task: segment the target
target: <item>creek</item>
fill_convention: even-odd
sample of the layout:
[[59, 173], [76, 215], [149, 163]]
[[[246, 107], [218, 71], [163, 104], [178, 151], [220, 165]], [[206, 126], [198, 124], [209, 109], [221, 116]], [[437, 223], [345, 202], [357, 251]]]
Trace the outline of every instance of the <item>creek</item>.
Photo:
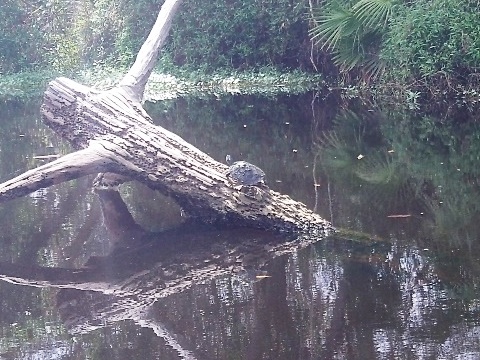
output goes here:
[[[232, 96], [176, 99], [144, 104], [155, 123], [177, 134], [221, 162], [226, 154], [255, 164], [265, 171], [269, 187], [306, 204], [343, 231], [329, 239], [309, 239], [312, 244], [275, 256], [258, 254], [264, 243], [272, 247], [290, 239], [249, 229], [218, 229], [184, 226], [185, 215], [173, 200], [133, 182], [122, 185], [120, 191], [127, 215], [115, 224], [125, 235], [142, 228], [148, 241], [121, 247], [114, 240], [121, 237], [102, 214], [116, 199], [101, 199], [92, 189], [93, 176], [39, 190], [23, 198], [0, 204], [0, 338], [0, 359], [249, 359], [480, 359], [480, 316], [479, 187], [480, 127], [468, 111], [431, 114], [374, 108], [352, 101], [347, 105], [308, 94], [291, 96]], [[6, 101], [0, 110], [0, 178], [2, 182], [72, 149], [41, 123], [38, 99], [27, 102]], [[222, 268], [231, 254], [254, 260], [249, 271], [237, 272]], [[202, 265], [216, 263], [215, 271]]]

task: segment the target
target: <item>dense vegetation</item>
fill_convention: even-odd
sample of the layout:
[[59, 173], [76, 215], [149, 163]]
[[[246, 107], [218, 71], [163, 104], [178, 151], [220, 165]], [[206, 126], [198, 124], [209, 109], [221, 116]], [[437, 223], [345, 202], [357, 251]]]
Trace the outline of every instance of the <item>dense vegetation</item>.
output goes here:
[[372, 78], [382, 87], [411, 96], [417, 92], [427, 93], [435, 98], [447, 98], [453, 95], [456, 100], [475, 102], [479, 100], [477, 91], [480, 65], [480, 24], [478, 17], [480, 6], [478, 0], [420, 0], [416, 1], [402, 0], [360, 0], [358, 1], [328, 2], [324, 11], [313, 11], [315, 23], [311, 31], [312, 37], [322, 48], [333, 52], [333, 59], [340, 69], [340, 73], [354, 79], [358, 82], [371, 82]]
[[381, 54], [390, 67], [389, 71], [385, 75], [386, 81], [404, 84], [410, 84], [414, 87], [428, 89], [434, 97], [442, 97], [446, 95], [457, 95], [475, 100], [480, 78], [480, 24], [478, 16], [480, 8], [478, 1], [470, 0], [459, 0], [455, 1], [443, 0], [421, 0], [415, 2], [413, 6], [407, 6], [399, 7], [391, 21]]
[[[267, 66], [285, 70], [298, 69], [321, 72], [334, 81], [353, 85], [372, 84], [404, 94], [428, 93], [434, 97], [455, 96], [465, 101], [477, 101], [480, 95], [477, 91], [480, 62], [480, 24], [478, 20], [479, 0], [339, 0], [256, 0], [207, 2], [198, 0], [184, 0], [160, 63], [161, 67], [170, 69], [180, 66], [209, 73], [222, 69], [253, 70]], [[4, 21], [0, 35], [0, 74], [6, 74], [43, 69], [53, 69], [64, 72], [99, 65], [122, 67], [130, 64], [154, 21], [162, 0], [82, 0], [78, 1], [52, 0], [5, 0], [0, 7], [0, 16]]]
[[[0, 73], [7, 73], [52, 66], [57, 69], [65, 70], [98, 64], [129, 65], [154, 22], [163, 0], [142, 0], [133, 2], [128, 0], [68, 1], [59, 0], [41, 1], [7, 0], [0, 8], [0, 16], [6, 20], [5, 30], [0, 35]], [[308, 29], [305, 15], [306, 5], [304, 1], [263, 1], [249, 0], [240, 2], [236, 1], [207, 2], [196, 0], [185, 0], [175, 22], [163, 59], [163, 65], [185, 65], [191, 67], [201, 67], [208, 71], [224, 68], [252, 68], [270, 65], [280, 68], [299, 68], [309, 62]]]

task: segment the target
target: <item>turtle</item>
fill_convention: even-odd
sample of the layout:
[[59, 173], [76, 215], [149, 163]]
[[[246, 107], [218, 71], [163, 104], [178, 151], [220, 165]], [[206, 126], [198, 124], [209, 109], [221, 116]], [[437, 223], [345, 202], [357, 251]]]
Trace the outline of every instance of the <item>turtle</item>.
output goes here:
[[232, 162], [232, 157], [229, 155], [226, 156], [226, 161], [229, 166], [229, 168], [226, 173], [226, 174], [230, 181], [236, 185], [236, 188], [240, 189], [245, 186], [255, 186], [259, 187], [266, 186], [265, 181], [265, 174], [263, 170], [256, 166], [252, 164], [245, 161], [240, 161]]

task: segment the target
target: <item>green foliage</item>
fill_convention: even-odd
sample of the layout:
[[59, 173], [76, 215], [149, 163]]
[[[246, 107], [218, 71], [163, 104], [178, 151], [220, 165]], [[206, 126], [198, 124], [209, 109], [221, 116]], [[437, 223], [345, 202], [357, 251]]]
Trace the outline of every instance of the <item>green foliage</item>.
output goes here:
[[[139, 46], [142, 42], [147, 31], [145, 25], [137, 29], [134, 22], [149, 17], [154, 19], [146, 22], [148, 26], [152, 25], [158, 9], [152, 13], [146, 3], [150, 1], [139, 1], [132, 4], [126, 0], [99, 0], [97, 1], [83, 1], [69, 17], [69, 26], [61, 32], [53, 32], [54, 46], [51, 57], [53, 66], [57, 69], [73, 69], [95, 65], [130, 65]], [[149, 16], [139, 13], [141, 5], [145, 5], [143, 9]]]
[[474, 5], [472, 1], [466, 0], [451, 1], [447, 0], [419, 0], [408, 6], [401, 6], [391, 20], [388, 36], [382, 50], [382, 58], [388, 63], [387, 70], [387, 79], [397, 82], [410, 82], [421, 78], [427, 83], [435, 83], [442, 79], [441, 86], [449, 86], [451, 81], [464, 81], [473, 73], [477, 71], [480, 65], [480, 24], [478, 16], [478, 5]]
[[28, 67], [33, 68], [43, 63], [42, 53], [38, 49], [45, 45], [40, 24], [36, 19], [43, 15], [40, 13], [33, 16], [36, 11], [36, 5], [14, 0], [7, 0], [2, 2], [0, 9], [0, 17], [2, 20], [0, 35], [0, 74], [15, 72], [20, 71]]
[[[154, 23], [163, 0], [102, 0], [94, 1], [88, 0], [72, 1], [59, 0], [39, 1], [6, 0], [0, 7], [0, 15], [5, 22], [0, 33], [0, 72], [7, 73], [50, 67], [62, 71], [82, 68], [94, 65], [106, 65], [129, 66]], [[289, 1], [257, 0], [209, 2], [197, 0], [184, 0], [174, 21], [174, 27], [169, 38], [167, 47], [162, 54], [161, 62], [162, 66], [187, 65], [190, 69], [202, 67], [211, 71], [221, 68], [245, 69], [272, 65], [278, 68], [296, 68], [309, 65], [308, 26], [304, 17], [306, 9], [306, 0]]]
[[349, 72], [355, 68], [362, 68], [364, 75], [368, 78], [377, 76], [383, 69], [383, 63], [377, 56], [379, 46], [388, 21], [391, 15], [394, 4], [393, 0], [361, 0], [349, 7], [335, 2], [325, 11], [324, 7], [320, 7], [313, 10], [312, 14], [314, 25], [309, 32], [312, 40], [321, 45], [322, 49], [333, 51], [333, 60], [342, 72]]
[[2, 27], [0, 35], [0, 72], [4, 74], [44, 68], [71, 69], [78, 63], [79, 46], [77, 37], [71, 30], [75, 23], [75, 15], [78, 9], [77, 4], [60, 0], [38, 1], [7, 0], [0, 8], [0, 15], [6, 22]]
[[60, 0], [36, 1], [6, 0], [0, 7], [0, 17], [4, 20], [0, 34], [0, 73], [4, 74], [43, 68], [51, 68], [62, 71], [73, 70], [90, 65], [107, 63], [129, 65], [153, 23], [162, 3], [157, 0], [141, 0], [133, 3], [127, 0], [69, 1]]
[[358, 41], [357, 34], [358, 34], [358, 30], [361, 25], [354, 15], [352, 11], [345, 8], [338, 4], [334, 6], [327, 15], [323, 15], [323, 9], [317, 9], [314, 13], [314, 20], [317, 25], [310, 30], [311, 39], [317, 43], [323, 43], [321, 48], [325, 48], [328, 50], [332, 50], [336, 48], [338, 42], [343, 38], [352, 35], [355, 41]]
[[[154, 71], [151, 75], [144, 96], [144, 101], [155, 101], [183, 97], [192, 97], [203, 98], [213, 96], [218, 98], [233, 94], [238, 95], [255, 94], [270, 97], [275, 97], [281, 94], [300, 94], [316, 88], [323, 82], [322, 76], [308, 73], [297, 70], [285, 72], [281, 72], [276, 69], [267, 67], [250, 71], [218, 71], [212, 74], [180, 68], [172, 68], [169, 74]], [[45, 70], [8, 74], [0, 77], [0, 101], [11, 99], [27, 99], [40, 97], [46, 87], [49, 80], [61, 74], [59, 71]], [[125, 73], [125, 69], [114, 66], [93, 66], [75, 73], [71, 76], [78, 81], [100, 90], [111, 89], [121, 80]]]
[[3, 75], [0, 78], [0, 98], [3, 102], [7, 99], [24, 99], [22, 100], [37, 98], [42, 94], [49, 80], [58, 75], [56, 72], [48, 70], [38, 71], [31, 72], [25, 72]]
[[220, 1], [185, 0], [178, 16], [174, 21], [174, 27], [170, 35], [169, 47], [173, 61], [177, 65], [186, 65], [192, 67], [202, 67], [211, 70], [222, 68], [232, 68], [241, 69], [271, 65], [282, 68], [293, 68], [305, 65], [309, 62], [308, 47], [305, 47], [304, 40], [308, 40], [308, 26], [304, 18], [306, 7], [306, 1], [270, 0]]
[[356, 18], [358, 18], [362, 25], [369, 29], [377, 29], [385, 27], [392, 13], [394, 2], [390, 0], [361, 0], [352, 7], [352, 10]]

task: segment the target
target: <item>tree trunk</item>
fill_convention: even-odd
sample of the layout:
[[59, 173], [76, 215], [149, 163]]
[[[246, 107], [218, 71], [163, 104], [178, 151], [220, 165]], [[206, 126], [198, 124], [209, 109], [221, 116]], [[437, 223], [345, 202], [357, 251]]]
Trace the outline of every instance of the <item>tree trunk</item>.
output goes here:
[[[141, 49], [133, 66], [117, 87], [105, 92], [100, 92], [65, 78], [59, 78], [51, 82], [46, 90], [41, 111], [44, 122], [61, 136], [69, 141], [78, 151], [28, 172], [0, 185], [0, 201], [22, 196], [44, 187], [94, 173], [113, 173], [120, 177], [113, 177], [113, 185], [118, 185], [127, 179], [139, 181], [150, 187], [174, 198], [189, 215], [211, 222], [232, 223], [238, 225], [292, 232], [308, 232], [324, 236], [332, 229], [331, 225], [304, 205], [267, 188], [254, 187], [260, 196], [252, 196], [232, 184], [226, 177], [227, 166], [216, 161], [178, 136], [154, 124], [140, 103], [146, 83], [155, 63], [156, 58], [171, 25], [172, 17], [180, 4], [180, 0], [167, 0], [163, 5], [152, 31]], [[112, 185], [106, 176], [97, 181], [99, 185]]]

